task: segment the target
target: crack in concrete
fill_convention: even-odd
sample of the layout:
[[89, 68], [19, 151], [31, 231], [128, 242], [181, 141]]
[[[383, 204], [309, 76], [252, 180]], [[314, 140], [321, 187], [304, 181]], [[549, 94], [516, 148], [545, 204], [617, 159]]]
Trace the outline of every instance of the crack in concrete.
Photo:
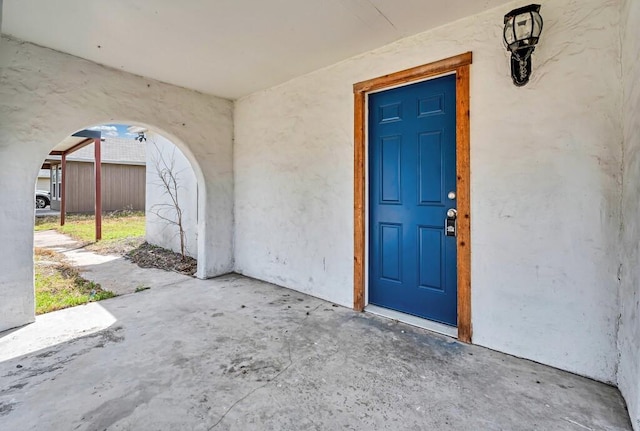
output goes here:
[[311, 314], [319, 309], [324, 304], [320, 303], [314, 308], [306, 313], [306, 314], [296, 329], [287, 337], [288, 359], [288, 364], [272, 378], [267, 380], [265, 383], [253, 389], [233, 403], [222, 415], [215, 424], [210, 427], [207, 431], [210, 431], [217, 427], [234, 408], [253, 394], [259, 390], [274, 382], [293, 365], [293, 362], [291, 350], [291, 338], [300, 331], [306, 321], [310, 318]]

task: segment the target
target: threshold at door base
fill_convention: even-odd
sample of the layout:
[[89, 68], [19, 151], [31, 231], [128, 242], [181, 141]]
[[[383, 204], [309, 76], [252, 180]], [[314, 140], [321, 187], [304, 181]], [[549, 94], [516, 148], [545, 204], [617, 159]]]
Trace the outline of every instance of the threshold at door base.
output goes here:
[[458, 332], [457, 328], [407, 314], [402, 313], [397, 311], [373, 305], [367, 305], [364, 311], [383, 317], [392, 319], [414, 326], [418, 327], [447, 336], [457, 338], [458, 336]]

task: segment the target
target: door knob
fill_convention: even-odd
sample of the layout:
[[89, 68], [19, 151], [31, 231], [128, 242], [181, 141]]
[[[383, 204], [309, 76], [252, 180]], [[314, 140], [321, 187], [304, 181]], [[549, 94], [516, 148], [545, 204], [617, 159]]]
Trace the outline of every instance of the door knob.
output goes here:
[[456, 218], [457, 214], [457, 210], [452, 208], [447, 211], [447, 218], [454, 219]]

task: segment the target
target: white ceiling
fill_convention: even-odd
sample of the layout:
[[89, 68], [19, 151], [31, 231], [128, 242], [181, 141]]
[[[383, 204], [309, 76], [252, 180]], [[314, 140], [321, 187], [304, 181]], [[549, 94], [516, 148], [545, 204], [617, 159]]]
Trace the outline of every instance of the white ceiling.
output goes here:
[[237, 98], [383, 45], [504, 3], [506, 0], [181, 0], [4, 0], [2, 31], [14, 37], [65, 52], [112, 67], [203, 92], [229, 98]]

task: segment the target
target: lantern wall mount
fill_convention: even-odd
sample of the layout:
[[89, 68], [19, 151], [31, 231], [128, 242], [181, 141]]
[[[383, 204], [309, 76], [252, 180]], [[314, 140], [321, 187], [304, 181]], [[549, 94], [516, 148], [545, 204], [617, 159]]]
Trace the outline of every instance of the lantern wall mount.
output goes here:
[[531, 61], [531, 56], [539, 39], [543, 25], [543, 20], [539, 13], [541, 5], [537, 4], [532, 4], [527, 6], [515, 9], [504, 16], [504, 31], [503, 35], [505, 44], [507, 49], [511, 54], [511, 74], [513, 82], [516, 86], [523, 86], [528, 83], [532, 68]]

